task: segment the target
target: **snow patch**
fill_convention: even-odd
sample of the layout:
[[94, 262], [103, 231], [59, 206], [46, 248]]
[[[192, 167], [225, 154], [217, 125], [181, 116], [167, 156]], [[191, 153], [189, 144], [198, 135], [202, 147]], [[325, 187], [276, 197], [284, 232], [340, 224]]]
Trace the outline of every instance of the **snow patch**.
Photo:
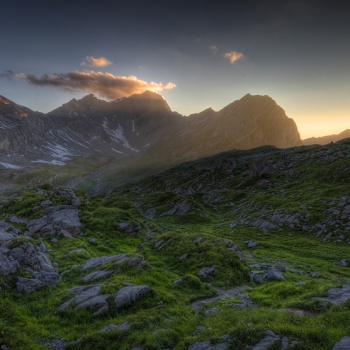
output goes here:
[[124, 153], [113, 148], [111, 148], [112, 150], [118, 153], [122, 154]]
[[44, 160], [39, 160], [41, 159], [35, 161], [31, 161], [31, 162], [36, 163], [42, 163], [56, 165], [62, 166], [66, 164], [65, 163], [61, 161], [55, 160], [48, 161]]
[[10, 164], [8, 163], [4, 163], [0, 162], [1, 165], [8, 169], [21, 169], [22, 167], [15, 165]]
[[118, 143], [121, 142], [124, 147], [133, 151], [138, 152], [140, 152], [138, 150], [133, 148], [129, 143], [124, 134], [124, 130], [122, 126], [119, 123], [117, 128], [114, 130], [109, 128], [108, 126], [108, 122], [105, 118], [102, 125], [105, 131], [110, 135], [112, 139]]

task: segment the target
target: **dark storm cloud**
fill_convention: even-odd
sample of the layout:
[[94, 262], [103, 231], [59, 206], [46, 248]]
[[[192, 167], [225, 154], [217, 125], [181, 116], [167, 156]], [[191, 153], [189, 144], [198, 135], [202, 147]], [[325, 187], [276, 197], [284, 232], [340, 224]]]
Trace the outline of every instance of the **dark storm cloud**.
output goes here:
[[175, 84], [170, 82], [166, 84], [151, 82], [140, 80], [135, 76], [118, 76], [108, 73], [89, 71], [76, 71], [71, 73], [61, 74], [44, 74], [39, 78], [34, 75], [28, 74], [18, 74], [17, 77], [25, 80], [32, 85], [45, 86], [62, 90], [68, 92], [86, 92], [93, 93], [103, 98], [111, 100], [137, 93], [143, 93], [145, 90], [158, 91], [173, 89], [177, 86]]

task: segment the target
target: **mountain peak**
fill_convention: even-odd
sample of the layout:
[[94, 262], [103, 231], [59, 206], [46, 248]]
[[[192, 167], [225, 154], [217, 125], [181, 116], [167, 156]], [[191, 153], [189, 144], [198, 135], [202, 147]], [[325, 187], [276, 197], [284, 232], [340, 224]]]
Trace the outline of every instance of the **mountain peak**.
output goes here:
[[129, 95], [129, 100], [130, 98], [135, 99], [149, 99], [164, 100], [164, 98], [159, 94], [155, 92], [148, 90], [146, 90], [146, 91], [140, 94], [134, 94], [130, 96]]
[[0, 95], [0, 116], [3, 115], [15, 117], [27, 117], [28, 115], [24, 109], [27, 109], [29, 112], [29, 109], [19, 106], [10, 100]]

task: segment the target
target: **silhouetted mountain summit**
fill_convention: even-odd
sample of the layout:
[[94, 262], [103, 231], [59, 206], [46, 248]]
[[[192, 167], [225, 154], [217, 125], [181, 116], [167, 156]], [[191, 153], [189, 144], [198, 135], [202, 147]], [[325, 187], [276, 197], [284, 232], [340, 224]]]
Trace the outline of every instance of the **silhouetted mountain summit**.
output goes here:
[[286, 116], [284, 111], [274, 100], [267, 96], [253, 96], [248, 94], [217, 112], [210, 108], [196, 114], [185, 117], [171, 110], [164, 98], [155, 92], [147, 91], [141, 94], [136, 94], [110, 102], [101, 100], [90, 94], [80, 99], [73, 99], [45, 115], [17, 105], [2, 96], [0, 100], [0, 163], [23, 168], [37, 164], [45, 164], [62, 165], [77, 156], [94, 156], [114, 159], [119, 167], [142, 164], [145, 173], [161, 164], [165, 168], [184, 161], [191, 160], [233, 149], [247, 149], [267, 145], [283, 148], [302, 145], [295, 122]]

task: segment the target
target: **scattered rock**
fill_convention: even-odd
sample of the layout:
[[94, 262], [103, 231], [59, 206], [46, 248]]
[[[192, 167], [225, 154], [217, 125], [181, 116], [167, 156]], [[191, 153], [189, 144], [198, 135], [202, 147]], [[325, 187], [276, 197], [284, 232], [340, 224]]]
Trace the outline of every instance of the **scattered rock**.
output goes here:
[[97, 258], [92, 258], [86, 261], [82, 268], [82, 271], [84, 271], [88, 269], [95, 268], [107, 263], [114, 261], [117, 261], [127, 256], [127, 254], [125, 253], [121, 253], [110, 257], [104, 256]]
[[267, 330], [269, 331], [266, 331], [266, 336], [258, 343], [251, 349], [253, 350], [266, 350], [275, 342], [280, 340], [281, 338], [272, 331], [271, 330]]
[[213, 345], [212, 345], [210, 341], [207, 341], [203, 342], [198, 342], [188, 347], [188, 350], [225, 350], [229, 348], [229, 344], [228, 343], [224, 343]]
[[275, 281], [273, 280], [282, 281], [286, 281], [286, 280], [283, 275], [281, 271], [275, 267], [269, 267], [267, 273], [263, 276], [263, 280], [268, 281]]
[[326, 297], [316, 297], [310, 299], [312, 300], [319, 300], [329, 302], [336, 305], [340, 305], [346, 303], [350, 298], [350, 284], [346, 283], [345, 283], [342, 288], [337, 288], [331, 289], [326, 292], [328, 296]]
[[315, 278], [319, 278], [322, 276], [317, 272], [311, 272], [310, 275], [310, 277]]
[[340, 341], [336, 343], [332, 349], [333, 350], [349, 350], [350, 348], [350, 337], [348, 336], [344, 336]]
[[137, 225], [132, 225], [131, 223], [127, 222], [123, 222], [119, 224], [119, 227], [121, 231], [124, 231], [132, 236], [139, 236], [141, 232], [141, 228], [140, 225], [136, 226]]
[[121, 331], [125, 331], [130, 329], [130, 324], [128, 322], [124, 322], [124, 323], [117, 326], [112, 324], [109, 325], [100, 330], [99, 332], [103, 333], [105, 332], [116, 331], [114, 330]]
[[89, 274], [85, 276], [82, 280], [85, 282], [91, 282], [97, 280], [108, 278], [113, 272], [112, 271], [108, 271], [105, 270], [101, 271], [96, 271]]
[[198, 272], [199, 277], [206, 278], [212, 277], [216, 275], [216, 267], [214, 266], [212, 267], [205, 267]]
[[17, 240], [10, 240], [0, 245], [0, 275], [4, 276], [17, 273], [21, 268], [33, 278], [25, 278], [20, 276], [16, 276], [18, 281], [16, 285], [18, 291], [28, 293], [32, 292], [43, 286], [56, 286], [60, 278], [60, 276], [56, 273], [55, 268], [52, 263], [46, 252], [46, 246], [39, 247], [27, 242], [22, 242], [20, 241], [18, 246], [16, 246]]
[[257, 243], [255, 241], [251, 240], [244, 242], [247, 244], [247, 248], [251, 248], [256, 247]]
[[187, 253], [183, 254], [183, 255], [179, 257], [179, 260], [183, 260], [187, 258], [188, 257], [188, 253]]
[[139, 286], [133, 286], [125, 287], [116, 292], [115, 299], [115, 304], [117, 308], [120, 308], [130, 304], [150, 293], [154, 291], [150, 287], [143, 285]]
[[59, 338], [53, 341], [46, 340], [48, 341], [43, 342], [43, 346], [44, 344], [48, 349], [59, 350], [65, 350], [65, 342], [63, 338]]
[[75, 310], [84, 309], [90, 309], [93, 311], [92, 315], [95, 316], [108, 311], [109, 307], [108, 304], [107, 299], [111, 294], [103, 295], [99, 295], [102, 285], [98, 284], [96, 285], [82, 286], [74, 287], [67, 292], [76, 294], [74, 297], [60, 305], [59, 309], [63, 310], [67, 308], [72, 304], [76, 304]]
[[213, 307], [215, 308], [211, 308], [204, 311], [204, 316], [207, 316], [211, 314], [219, 312], [220, 310], [219, 308]]
[[79, 218], [77, 209], [71, 206], [65, 205], [58, 206], [49, 207], [45, 209], [45, 214], [42, 218], [29, 221], [27, 226], [29, 231], [29, 235], [33, 235], [35, 233], [42, 235], [48, 234], [57, 235], [63, 230], [74, 236], [80, 233], [81, 224]]
[[69, 251], [69, 254], [83, 253], [84, 252], [88, 254], [85, 250], [86, 249], [78, 248], [80, 249], [76, 249]]
[[20, 231], [10, 224], [2, 221], [0, 221], [0, 243], [17, 237], [20, 232]]

